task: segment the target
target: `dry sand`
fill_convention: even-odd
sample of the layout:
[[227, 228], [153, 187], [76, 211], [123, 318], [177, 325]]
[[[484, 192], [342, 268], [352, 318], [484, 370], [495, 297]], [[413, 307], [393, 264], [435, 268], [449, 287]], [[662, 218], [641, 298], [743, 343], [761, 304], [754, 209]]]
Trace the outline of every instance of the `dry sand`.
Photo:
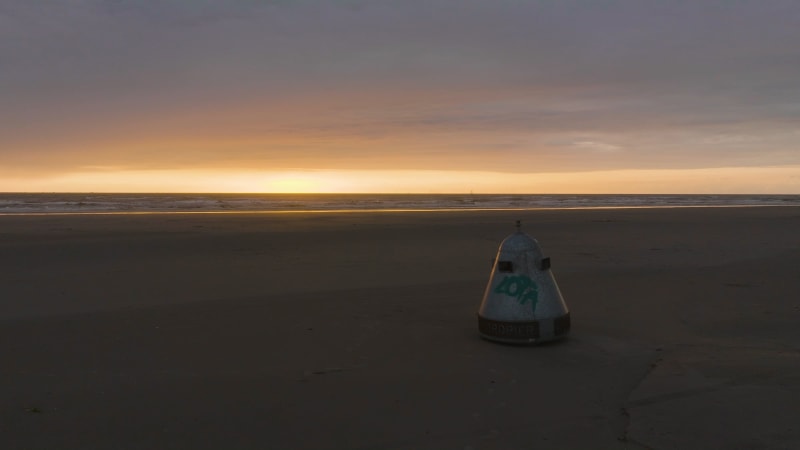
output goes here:
[[[783, 449], [800, 447], [800, 208], [765, 207], [501, 212], [0, 216], [0, 449]], [[554, 274], [572, 314], [572, 336], [560, 343], [530, 347], [504, 346], [480, 340], [475, 316], [499, 242], [510, 233], [517, 218], [552, 258]]]

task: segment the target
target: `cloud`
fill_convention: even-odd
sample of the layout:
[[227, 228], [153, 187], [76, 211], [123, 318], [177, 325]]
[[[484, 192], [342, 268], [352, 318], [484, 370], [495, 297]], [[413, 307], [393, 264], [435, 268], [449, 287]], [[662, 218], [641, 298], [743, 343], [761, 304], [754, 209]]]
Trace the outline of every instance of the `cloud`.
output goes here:
[[572, 146], [577, 149], [582, 150], [587, 150], [591, 152], [600, 153], [615, 153], [621, 151], [622, 147], [602, 142], [586, 141], [573, 142]]
[[271, 164], [277, 166], [395, 165], [470, 168], [485, 166], [510, 172], [525, 167], [579, 169], [625, 167], [706, 167], [726, 161], [741, 165], [798, 163], [791, 136], [800, 120], [800, 64], [795, 43], [800, 41], [800, 3], [777, 0], [754, 2], [622, 0], [594, 2], [419, 0], [395, 1], [168, 1], [98, 0], [42, 1], [6, 0], [0, 7], [0, 154], [6, 166], [43, 170], [83, 164], [153, 167]]

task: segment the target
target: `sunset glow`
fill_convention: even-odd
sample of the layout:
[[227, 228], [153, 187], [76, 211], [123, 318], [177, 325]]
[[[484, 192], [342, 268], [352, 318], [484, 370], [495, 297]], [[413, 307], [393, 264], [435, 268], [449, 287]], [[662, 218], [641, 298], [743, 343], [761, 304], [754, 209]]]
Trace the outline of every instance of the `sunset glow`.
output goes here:
[[[288, 172], [228, 171], [179, 171], [174, 170], [138, 171], [81, 172], [48, 178], [0, 180], [0, 191], [12, 191], [17, 187], [23, 192], [142, 192], [299, 193], [473, 193], [478, 194], [501, 193], [680, 193], [755, 193], [800, 192], [800, 166], [793, 167], [697, 169], [691, 170], [625, 170], [534, 174], [470, 171], [292, 171]], [[736, 180], [735, 189], [731, 188], [731, 180]]]
[[0, 192], [290, 192], [679, 193], [800, 193], [800, 66], [792, 63], [800, 37], [800, 5], [777, 1], [705, 3], [701, 2], [540, 2], [496, 1], [372, 2], [113, 2], [98, 0], [47, 4], [10, 0], [0, 12], [0, 84]]

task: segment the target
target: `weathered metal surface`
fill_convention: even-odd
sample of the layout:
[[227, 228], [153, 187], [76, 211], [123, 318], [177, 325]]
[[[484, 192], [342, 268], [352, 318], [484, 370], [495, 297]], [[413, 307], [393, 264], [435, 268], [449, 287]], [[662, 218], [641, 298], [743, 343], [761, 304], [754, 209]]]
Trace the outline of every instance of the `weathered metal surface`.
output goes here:
[[545, 257], [537, 241], [519, 229], [501, 243], [483, 299], [478, 312], [479, 332], [482, 337], [499, 342], [529, 344], [563, 338], [568, 334], [570, 327], [570, 314], [550, 268], [550, 257]]

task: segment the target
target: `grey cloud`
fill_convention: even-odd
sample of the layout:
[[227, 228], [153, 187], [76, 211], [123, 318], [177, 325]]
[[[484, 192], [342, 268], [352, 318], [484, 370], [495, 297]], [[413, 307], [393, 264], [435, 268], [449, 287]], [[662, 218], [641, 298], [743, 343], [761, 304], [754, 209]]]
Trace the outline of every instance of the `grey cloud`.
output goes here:
[[[434, 141], [457, 132], [471, 137], [475, 149], [456, 141], [450, 150], [438, 142], [436, 151], [461, 155], [492, 147], [494, 142], [520, 142], [517, 147], [494, 146], [516, 154], [560, 154], [573, 161], [570, 145], [546, 145], [561, 136], [567, 142], [582, 134], [588, 143], [607, 135], [625, 142], [626, 153], [615, 164], [655, 165], [682, 158], [682, 165], [706, 164], [720, 157], [720, 149], [743, 156], [748, 150], [730, 142], [707, 143], [702, 137], [729, 134], [736, 129], [754, 136], [784, 136], [800, 117], [800, 55], [795, 48], [800, 39], [800, 4], [793, 1], [726, 2], [722, 1], [489, 1], [433, 0], [324, 2], [314, 1], [51, 1], [9, 0], [0, 5], [0, 155], [58, 152], [57, 139], [76, 149], [121, 133], [131, 136], [205, 133], [237, 126], [265, 139], [277, 131], [309, 136], [348, 136], [361, 139], [403, 139], [413, 133]], [[278, 159], [285, 149], [252, 147], [218, 157], [223, 160]], [[759, 159], [786, 162], [785, 145], [767, 146], [769, 139], [759, 137]], [[684, 151], [665, 141], [678, 131], [692, 137], [684, 141], [708, 153]], [[364, 148], [348, 151], [332, 146], [326, 151], [369, 156]], [[215, 155], [210, 152], [199, 159], [213, 163]], [[119, 157], [133, 163], [137, 155]], [[314, 157], [325, 158], [324, 148]]]

